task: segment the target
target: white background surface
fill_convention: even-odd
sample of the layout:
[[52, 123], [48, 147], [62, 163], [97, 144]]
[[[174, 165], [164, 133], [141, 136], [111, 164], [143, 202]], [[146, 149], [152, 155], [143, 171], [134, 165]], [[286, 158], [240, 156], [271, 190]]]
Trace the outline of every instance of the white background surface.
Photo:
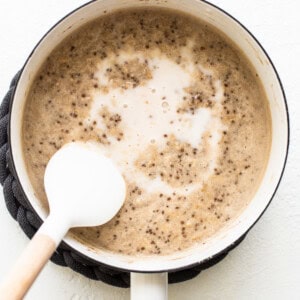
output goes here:
[[[300, 37], [300, 2], [296, 0], [210, 0], [215, 4], [223, 8], [243, 23], [260, 41], [271, 57], [281, 77], [285, 90], [289, 106], [291, 123], [291, 143], [288, 163], [281, 185], [270, 207], [242, 244], [228, 255], [222, 262], [203, 273], [191, 281], [169, 286], [169, 299], [180, 299], [300, 299]], [[58, 20], [71, 10], [87, 1], [83, 0], [64, 1], [60, 0], [0, 0], [0, 99], [5, 95], [12, 77], [21, 67], [34, 46], [45, 32]], [[68, 269], [49, 263], [44, 270], [29, 293], [26, 299], [77, 299], [129, 299], [129, 290], [111, 287], [103, 283], [89, 280]], [[28, 242], [28, 240], [17, 224], [7, 213], [1, 192], [0, 199], [0, 281]]]

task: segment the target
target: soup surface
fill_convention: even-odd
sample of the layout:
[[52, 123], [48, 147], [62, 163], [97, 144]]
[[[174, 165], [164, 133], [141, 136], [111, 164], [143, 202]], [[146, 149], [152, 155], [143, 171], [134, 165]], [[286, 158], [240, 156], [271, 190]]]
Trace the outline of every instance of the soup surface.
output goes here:
[[114, 161], [122, 173], [127, 183], [127, 197], [124, 205], [114, 219], [101, 227], [73, 229], [78, 238], [93, 247], [130, 255], [163, 255], [188, 248], [213, 236], [241, 214], [255, 193], [263, 175], [268, 158], [271, 139], [271, 125], [269, 107], [259, 79], [246, 58], [234, 44], [214, 28], [187, 15], [168, 10], [143, 9], [122, 11], [106, 15], [84, 26], [64, 40], [48, 57], [35, 79], [27, 100], [23, 118], [23, 150], [29, 176], [37, 197], [47, 207], [47, 201], [43, 184], [44, 170], [51, 156], [67, 142], [82, 141], [97, 143], [104, 153]]

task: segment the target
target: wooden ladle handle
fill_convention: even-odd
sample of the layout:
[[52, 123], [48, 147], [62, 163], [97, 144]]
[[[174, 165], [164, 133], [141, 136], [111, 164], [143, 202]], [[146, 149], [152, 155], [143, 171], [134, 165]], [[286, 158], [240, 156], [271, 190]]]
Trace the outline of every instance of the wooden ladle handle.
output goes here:
[[23, 299], [29, 289], [42, 269], [56, 249], [56, 243], [48, 235], [41, 233], [37, 233], [30, 242], [26, 248], [18, 259], [16, 263], [4, 281], [0, 286], [0, 299], [7, 300], [16, 300]]

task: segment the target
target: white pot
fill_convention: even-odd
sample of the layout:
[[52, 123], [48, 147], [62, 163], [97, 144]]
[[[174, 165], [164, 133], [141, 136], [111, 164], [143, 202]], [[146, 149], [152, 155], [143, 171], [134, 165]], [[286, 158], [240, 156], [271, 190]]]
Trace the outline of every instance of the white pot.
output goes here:
[[[283, 172], [287, 155], [289, 136], [289, 128], [287, 107], [283, 90], [277, 73], [269, 57], [258, 42], [245, 27], [227, 13], [209, 3], [198, 0], [100, 0], [90, 2], [77, 9], [58, 22], [42, 39], [35, 48], [26, 62], [18, 81], [11, 108], [9, 131], [9, 140], [12, 153], [13, 163], [18, 179], [31, 206], [41, 219], [45, 218], [46, 214], [35, 194], [27, 174], [22, 149], [21, 133], [22, 125], [22, 114], [26, 98], [33, 79], [46, 58], [57, 45], [67, 36], [85, 23], [97, 18], [105, 13], [120, 9], [151, 6], [171, 8], [188, 13], [214, 26], [224, 33], [241, 48], [255, 68], [258, 75], [261, 79], [267, 95], [270, 107], [272, 120], [272, 142], [270, 156], [263, 180], [253, 199], [245, 211], [231, 224], [230, 229], [219, 233], [205, 244], [200, 244], [186, 251], [167, 256], [158, 256], [146, 258], [130, 258], [117, 254], [108, 253], [102, 250], [96, 251], [79, 242], [70, 234], [63, 240], [76, 251], [97, 262], [116, 268], [133, 272], [152, 272], [150, 273], [173, 271], [190, 267], [208, 260], [225, 251], [251, 228], [260, 217], [269, 204], [277, 188]], [[158, 295], [165, 295], [164, 286], [166, 279], [166, 275], [156, 276], [158, 275], [132, 275], [132, 285], [138, 284], [142, 287], [143, 299], [159, 299]], [[157, 289], [158, 294], [153, 290], [148, 294], [144, 285], [149, 283], [149, 278]], [[139, 296], [139, 292], [136, 288], [131, 296]]]

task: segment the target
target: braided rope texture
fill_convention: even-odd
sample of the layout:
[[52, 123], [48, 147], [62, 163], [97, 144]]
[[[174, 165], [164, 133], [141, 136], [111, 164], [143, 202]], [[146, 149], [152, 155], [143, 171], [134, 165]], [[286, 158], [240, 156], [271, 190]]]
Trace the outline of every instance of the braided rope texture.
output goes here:
[[[8, 134], [9, 110], [13, 95], [20, 73], [19, 71], [11, 82], [10, 87], [1, 104], [0, 109], [0, 182], [3, 186], [3, 190], [6, 207], [13, 218], [17, 221], [27, 237], [32, 238], [35, 233], [41, 225], [42, 222], [30, 206], [14, 173], [11, 162], [11, 155], [9, 147]], [[116, 287], [128, 288], [130, 285], [130, 276], [128, 272], [119, 271], [89, 260], [82, 255], [76, 253], [69, 247], [65, 244], [61, 243], [51, 258], [51, 262], [64, 267], [68, 267], [90, 279], [98, 280]], [[194, 278], [202, 271], [214, 265], [223, 259], [227, 255], [229, 251], [236, 247], [246, 236], [243, 236], [222, 253], [210, 260], [191, 268], [175, 272], [169, 273], [169, 283], [176, 283], [188, 280]]]

